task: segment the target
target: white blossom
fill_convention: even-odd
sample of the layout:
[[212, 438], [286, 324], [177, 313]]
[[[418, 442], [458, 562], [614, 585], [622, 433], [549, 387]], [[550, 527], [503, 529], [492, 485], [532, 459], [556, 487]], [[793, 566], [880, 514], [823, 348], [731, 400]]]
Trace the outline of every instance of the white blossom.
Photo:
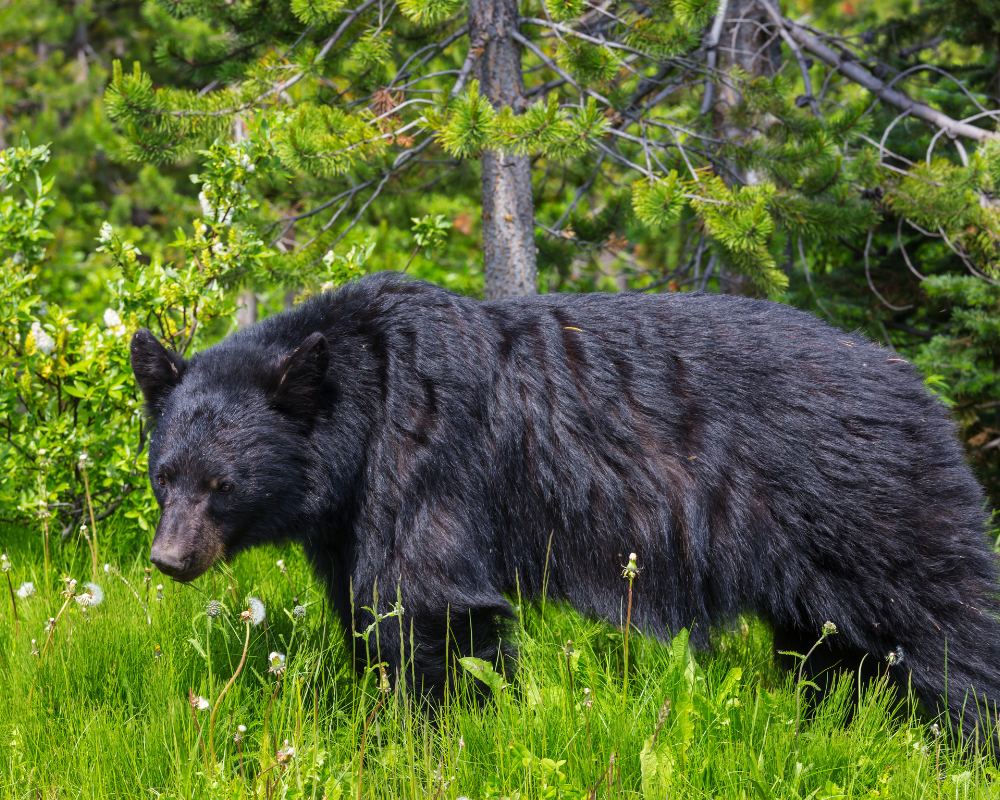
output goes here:
[[126, 329], [121, 319], [119, 313], [114, 309], [108, 308], [104, 310], [103, 319], [106, 326], [113, 335], [120, 337], [126, 333]]
[[38, 351], [39, 351], [49, 356], [55, 349], [55, 342], [52, 336], [46, 332], [37, 320], [31, 324], [30, 334]]

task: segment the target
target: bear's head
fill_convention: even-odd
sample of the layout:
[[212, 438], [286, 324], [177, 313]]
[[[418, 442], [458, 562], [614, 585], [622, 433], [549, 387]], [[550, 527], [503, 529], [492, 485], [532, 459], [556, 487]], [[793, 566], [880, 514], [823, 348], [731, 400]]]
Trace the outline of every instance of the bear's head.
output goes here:
[[149, 475], [161, 513], [151, 551], [151, 560], [163, 572], [182, 582], [197, 578], [221, 558], [226, 558], [252, 544], [284, 538], [309, 509], [315, 478], [310, 472], [310, 434], [327, 391], [328, 346], [323, 334], [311, 333], [298, 346], [285, 349], [261, 348], [235, 337], [186, 361], [165, 348], [148, 330], [139, 330], [131, 341], [131, 361], [152, 425], [149, 447]]

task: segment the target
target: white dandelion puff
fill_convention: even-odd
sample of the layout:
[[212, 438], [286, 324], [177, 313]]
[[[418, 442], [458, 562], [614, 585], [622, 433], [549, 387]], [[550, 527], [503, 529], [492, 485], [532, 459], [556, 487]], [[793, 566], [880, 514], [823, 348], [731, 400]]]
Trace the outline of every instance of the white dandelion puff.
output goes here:
[[104, 591], [98, 584], [91, 582], [87, 582], [84, 584], [86, 591], [86, 593], [90, 595], [90, 600], [88, 604], [91, 607], [99, 605], [104, 601]]
[[302, 619], [306, 614], [306, 606], [299, 604], [292, 609], [292, 616], [297, 619]]
[[27, 582], [23, 582], [16, 591], [17, 596], [22, 599], [26, 599], [35, 594], [35, 587], [33, 583], [29, 581]]
[[213, 599], [206, 604], [206, 615], [211, 618], [218, 618], [222, 613], [223, 609], [223, 605], [219, 600]]
[[210, 703], [205, 697], [199, 695], [190, 697], [191, 707], [198, 711], [204, 711], [210, 709]]
[[286, 739], [282, 748], [277, 751], [276, 758], [279, 764], [286, 764], [294, 758], [295, 754], [295, 749], [287, 739]]
[[253, 626], [258, 626], [266, 619], [266, 610], [262, 601], [259, 598], [253, 597], [248, 598], [248, 608], [241, 615], [241, 620], [251, 622]]

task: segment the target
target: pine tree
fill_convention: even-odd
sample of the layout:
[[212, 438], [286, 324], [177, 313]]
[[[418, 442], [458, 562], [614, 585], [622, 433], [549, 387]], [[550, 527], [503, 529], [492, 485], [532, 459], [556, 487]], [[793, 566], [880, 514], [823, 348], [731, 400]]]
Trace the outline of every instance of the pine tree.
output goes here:
[[[295, 221], [296, 242], [306, 241], [301, 258], [316, 260], [358, 223], [371, 222], [374, 199], [390, 187], [399, 192], [429, 181], [451, 180], [429, 167], [434, 150], [461, 161], [441, 167], [447, 174], [479, 161], [487, 296], [535, 291], [535, 243], [544, 251], [543, 278], [560, 266], [573, 272], [580, 253], [608, 241], [645, 243], [680, 224], [687, 230], [679, 257], [657, 266], [635, 258], [623, 272], [635, 286], [663, 279], [701, 284], [729, 273], [751, 282], [756, 292], [774, 294], [788, 287], [788, 251], [821, 244], [832, 236], [863, 236], [886, 209], [872, 194], [946, 176], [941, 196], [963, 179], [942, 165], [931, 179], [919, 170], [880, 163], [868, 106], [890, 108], [970, 147], [993, 140], [990, 129], [961, 121], [878, 77], [861, 56], [785, 16], [773, 0], [661, 0], [596, 7], [570, 0], [517, 6], [512, 0], [407, 0], [398, 4], [365, 0], [351, 8], [340, 2], [243, 2], [191, 0], [165, 3], [156, 23], [160, 64], [182, 58], [200, 89], [156, 86], [141, 66], [116, 71], [108, 92], [108, 109], [140, 159], [159, 163], [183, 157], [240, 127], [263, 145], [275, 174], [294, 174], [293, 191], [331, 214], [323, 225], [312, 215]], [[575, 236], [588, 199], [608, 195], [633, 214], [591, 213], [593, 242]], [[953, 229], [957, 224], [924, 192], [915, 204]], [[992, 247], [976, 239], [982, 271], [994, 269]], [[899, 200], [891, 211], [915, 222], [913, 205]], [[993, 150], [981, 146], [977, 159], [990, 161]], [[619, 194], [631, 184], [631, 202]], [[560, 245], [576, 240], [576, 253]]]

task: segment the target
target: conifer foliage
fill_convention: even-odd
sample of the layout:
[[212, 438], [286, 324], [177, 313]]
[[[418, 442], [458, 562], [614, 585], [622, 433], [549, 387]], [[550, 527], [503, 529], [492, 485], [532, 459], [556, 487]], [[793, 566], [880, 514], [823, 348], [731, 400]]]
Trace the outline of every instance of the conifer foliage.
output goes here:
[[[705, 274], [742, 281], [743, 290], [775, 295], [788, 288], [791, 254], [842, 237], [861, 239], [888, 215], [947, 240], [980, 274], [996, 273], [997, 211], [978, 199], [991, 194], [1000, 161], [990, 112], [976, 114], [980, 100], [952, 98], [939, 109], [932, 93], [910, 95], [904, 73], [885, 81], [888, 68], [874, 54], [850, 50], [842, 40], [824, 36], [772, 0], [661, 0], [597, 4], [581, 0], [487, 1], [515, 22], [486, 29], [456, 0], [267, 1], [173, 0], [161, 3], [159, 59], [182, 57], [203, 86], [154, 86], [143, 64], [117, 66], [107, 93], [107, 112], [130, 141], [134, 157], [156, 163], [183, 157], [238, 129], [268, 155], [266, 172], [295, 179], [287, 203], [312, 202], [295, 241], [309, 243], [315, 259], [370, 213], [375, 197], [446, 179], [442, 172], [472, 168], [491, 153], [505, 154], [508, 169], [522, 158], [531, 168], [529, 237], [543, 252], [543, 274], [565, 272], [580, 255], [560, 248], [559, 242], [579, 240], [577, 219], [589, 210], [593, 224], [610, 189], [629, 188], [631, 212], [599, 225], [601, 238], [654, 239], [683, 222], [682, 260], [660, 266], [634, 259], [625, 275], [640, 285], [663, 277], [704, 283]], [[930, 139], [924, 163], [890, 150], [891, 132], [900, 120], [920, 122]], [[760, 59], [731, 53], [741, 23], [764, 32], [770, 68], [752, 73]], [[491, 236], [498, 236], [485, 219], [486, 280], [501, 280], [505, 264], [490, 264]], [[483, 186], [486, 214], [521, 214], [519, 210], [489, 206], [503, 192]], [[488, 50], [502, 37], [518, 56], [515, 65]], [[484, 92], [484, 86], [512, 86], [515, 81], [524, 90]]]

